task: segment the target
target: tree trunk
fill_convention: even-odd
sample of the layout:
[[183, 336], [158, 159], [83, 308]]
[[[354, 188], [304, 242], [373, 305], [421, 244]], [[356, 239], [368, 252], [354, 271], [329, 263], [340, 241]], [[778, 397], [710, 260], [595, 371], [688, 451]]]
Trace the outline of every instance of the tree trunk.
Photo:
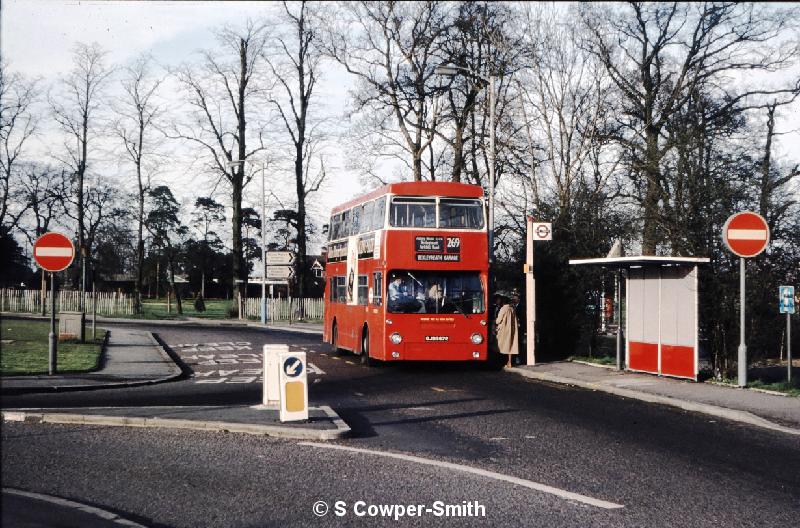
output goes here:
[[451, 176], [451, 181], [456, 182], [461, 182], [461, 175], [463, 168], [463, 163], [464, 159], [463, 152], [463, 136], [464, 128], [460, 120], [456, 124], [454, 143], [453, 162], [453, 166]]
[[182, 306], [181, 297], [179, 292], [176, 287], [175, 282], [175, 274], [174, 257], [172, 254], [172, 250], [170, 249], [169, 263], [170, 279], [170, 283], [171, 289], [175, 297], [176, 302], [177, 312], [180, 316], [183, 314], [182, 310]]
[[770, 183], [771, 155], [771, 146], [774, 134], [774, 115], [777, 104], [768, 106], [767, 113], [767, 126], [766, 143], [761, 164], [761, 179], [759, 203], [759, 214], [766, 219], [768, 219], [769, 205], [769, 200], [772, 189]]
[[649, 125], [646, 129], [646, 138], [647, 144], [645, 153], [644, 170], [646, 181], [646, 186], [643, 207], [643, 214], [644, 218], [642, 246], [642, 255], [655, 255], [659, 239], [659, 207], [658, 203], [661, 195], [659, 188], [660, 180], [658, 141], [658, 131]]
[[236, 281], [242, 280], [243, 270], [243, 256], [242, 235], [241, 231], [242, 225], [242, 180], [241, 173], [237, 171], [233, 181], [232, 200], [232, 268], [233, 290], [233, 297], [237, 299], [241, 291], [241, 283]]
[[144, 241], [143, 235], [144, 221], [144, 191], [141, 179], [141, 168], [139, 165], [137, 172], [139, 179], [139, 197], [138, 220], [137, 243], [137, 265], [134, 300], [134, 309], [135, 313], [142, 313], [142, 303], [141, 296], [143, 280]]

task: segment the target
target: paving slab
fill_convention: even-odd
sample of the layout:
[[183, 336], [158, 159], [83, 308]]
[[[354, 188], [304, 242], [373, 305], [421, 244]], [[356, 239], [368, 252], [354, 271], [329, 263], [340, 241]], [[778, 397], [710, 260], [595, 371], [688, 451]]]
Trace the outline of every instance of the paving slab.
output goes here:
[[297, 439], [331, 440], [345, 437], [350, 431], [349, 427], [329, 406], [309, 407], [309, 420], [293, 422], [280, 422], [278, 407], [273, 406], [253, 405], [223, 406], [111, 407], [65, 408], [51, 409], [22, 409], [4, 410], [2, 414], [4, 420], [29, 422], [138, 427], [158, 427], [162, 428], [236, 432]]
[[626, 397], [681, 407], [685, 409], [714, 415], [795, 434], [800, 434], [800, 398], [770, 394], [757, 391], [650, 375], [619, 371], [571, 362], [556, 362], [529, 366], [515, 367], [509, 370], [527, 377], [556, 383], [573, 385], [594, 390], [599, 390]]

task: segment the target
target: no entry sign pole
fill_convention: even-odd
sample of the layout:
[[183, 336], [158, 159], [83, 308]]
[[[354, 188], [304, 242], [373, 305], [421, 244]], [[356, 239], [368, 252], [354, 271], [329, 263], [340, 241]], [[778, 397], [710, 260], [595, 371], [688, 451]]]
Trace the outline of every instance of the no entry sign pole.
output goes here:
[[56, 301], [55, 273], [50, 272], [51, 286], [51, 300], [50, 323], [49, 341], [48, 350], [48, 371], [49, 375], [54, 375], [57, 371], [57, 350], [56, 327], [55, 323]]
[[744, 211], [730, 216], [723, 227], [723, 240], [728, 249], [740, 258], [740, 343], [738, 349], [738, 387], [745, 387], [747, 383], [747, 352], [745, 328], [746, 276], [746, 268], [745, 259], [756, 256], [764, 251], [769, 241], [770, 232], [767, 222], [762, 216], [750, 211]]
[[738, 348], [738, 387], [745, 387], [747, 383], [747, 350], [745, 332], [745, 303], [746, 281], [746, 266], [744, 258], [740, 258], [740, 342]]
[[39, 237], [34, 243], [33, 250], [34, 259], [41, 269], [50, 273], [51, 285], [51, 305], [50, 328], [48, 339], [48, 373], [53, 376], [57, 371], [57, 342], [55, 321], [56, 305], [56, 290], [55, 273], [63, 270], [70, 266], [74, 258], [74, 246], [69, 238], [59, 233], [53, 232], [48, 232]]

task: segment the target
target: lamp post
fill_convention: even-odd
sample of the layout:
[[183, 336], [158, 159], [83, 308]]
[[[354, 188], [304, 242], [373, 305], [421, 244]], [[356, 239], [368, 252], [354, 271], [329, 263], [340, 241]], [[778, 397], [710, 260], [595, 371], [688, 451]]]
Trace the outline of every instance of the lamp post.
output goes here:
[[[261, 175], [261, 202], [262, 206], [261, 223], [261, 245], [262, 269], [261, 302], [260, 319], [262, 324], [266, 324], [267, 316], [266, 287], [266, 237], [265, 233], [266, 225], [266, 213], [265, 184], [265, 163], [260, 161]], [[244, 163], [244, 160], [235, 160], [227, 163], [230, 168]]]
[[495, 133], [495, 88], [496, 76], [492, 75], [486, 77], [467, 68], [459, 66], [442, 64], [435, 67], [434, 74], [452, 77], [461, 74], [479, 79], [485, 83], [484, 86], [489, 86], [490, 122], [489, 179], [488, 232], [488, 249], [490, 266], [494, 264], [494, 205], [495, 183], [495, 162], [496, 156]]

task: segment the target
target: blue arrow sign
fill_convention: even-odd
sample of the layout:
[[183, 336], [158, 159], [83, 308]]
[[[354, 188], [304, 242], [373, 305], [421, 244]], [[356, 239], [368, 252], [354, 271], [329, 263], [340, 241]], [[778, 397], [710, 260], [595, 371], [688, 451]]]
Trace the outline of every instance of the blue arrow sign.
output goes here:
[[298, 358], [293, 356], [289, 356], [284, 362], [283, 367], [285, 374], [289, 377], [297, 377], [302, 373], [303, 369], [303, 365], [302, 361]]
[[779, 286], [779, 307], [780, 313], [795, 314], [795, 301], [794, 286]]

